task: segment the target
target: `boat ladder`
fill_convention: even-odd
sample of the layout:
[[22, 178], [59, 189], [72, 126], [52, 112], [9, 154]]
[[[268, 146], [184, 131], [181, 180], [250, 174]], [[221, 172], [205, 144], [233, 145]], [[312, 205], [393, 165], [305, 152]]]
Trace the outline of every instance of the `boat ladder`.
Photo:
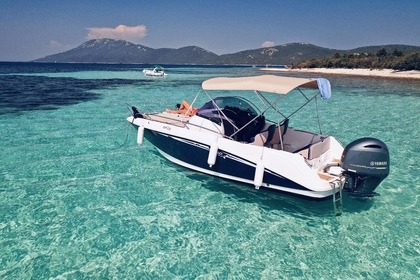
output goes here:
[[341, 180], [337, 180], [333, 182], [332, 181], [331, 186], [333, 190], [333, 198], [334, 212], [336, 216], [340, 216], [342, 213], [342, 204], [343, 206], [342, 199], [342, 184]]

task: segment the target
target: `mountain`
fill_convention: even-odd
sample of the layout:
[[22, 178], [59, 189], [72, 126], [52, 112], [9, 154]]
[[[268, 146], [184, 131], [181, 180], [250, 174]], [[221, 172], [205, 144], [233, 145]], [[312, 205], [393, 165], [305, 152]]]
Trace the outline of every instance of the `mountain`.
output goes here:
[[262, 48], [253, 50], [247, 50], [232, 54], [221, 55], [219, 59], [219, 63], [234, 64], [247, 64], [251, 65], [255, 64], [266, 65], [266, 64], [273, 65], [289, 65], [299, 61], [330, 56], [339, 51], [337, 50], [319, 47], [311, 44], [303, 43], [292, 43], [273, 47]]
[[248, 65], [289, 65], [300, 61], [309, 60], [315, 58], [323, 58], [332, 56], [337, 53], [342, 54], [367, 53], [375, 53], [384, 48], [390, 53], [396, 49], [405, 53], [420, 52], [420, 47], [403, 45], [391, 45], [362, 47], [350, 50], [341, 50], [325, 48], [305, 43], [295, 43], [287, 44], [271, 47], [243, 51], [231, 54], [218, 55], [196, 46], [190, 46], [177, 49], [169, 48], [163, 48], [155, 49], [131, 43], [123, 40], [105, 39], [98, 39], [88, 41], [77, 47], [68, 51], [33, 60], [37, 62], [91, 63], [131, 63], [154, 64], [212, 64], [219, 65], [223, 64]]
[[210, 63], [219, 57], [217, 55], [199, 47], [191, 46], [175, 49], [166, 48], [156, 49], [134, 44], [123, 40], [105, 39], [97, 39], [88, 41], [77, 47], [68, 51], [48, 56], [34, 60], [36, 62], [93, 63], [132, 63], [155, 64], [187, 64], [192, 63], [203, 64]]

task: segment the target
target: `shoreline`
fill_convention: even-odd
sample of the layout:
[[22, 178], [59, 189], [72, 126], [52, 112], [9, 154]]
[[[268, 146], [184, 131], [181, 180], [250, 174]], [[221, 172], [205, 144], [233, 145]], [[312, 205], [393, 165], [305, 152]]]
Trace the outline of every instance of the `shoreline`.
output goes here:
[[420, 71], [414, 71], [416, 70], [408, 71], [399, 71], [391, 69], [362, 69], [364, 68], [356, 69], [334, 68], [303, 68], [299, 69], [295, 68], [259, 68], [258, 71], [269, 72], [279, 72], [302, 73], [327, 74], [335, 75], [352, 76], [357, 76], [381, 78], [387, 78], [410, 79], [420, 79]]

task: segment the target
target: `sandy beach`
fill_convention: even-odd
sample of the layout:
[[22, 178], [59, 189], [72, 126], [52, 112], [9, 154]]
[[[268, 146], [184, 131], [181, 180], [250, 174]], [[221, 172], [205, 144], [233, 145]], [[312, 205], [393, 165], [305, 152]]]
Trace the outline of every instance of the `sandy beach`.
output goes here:
[[273, 72], [282, 72], [305, 73], [317, 73], [337, 75], [358, 76], [380, 77], [387, 78], [412, 79], [420, 79], [420, 71], [398, 71], [391, 69], [372, 69], [351, 69], [335, 68], [337, 69], [329, 68], [303, 68], [299, 69], [285, 68], [259, 68], [260, 71]]

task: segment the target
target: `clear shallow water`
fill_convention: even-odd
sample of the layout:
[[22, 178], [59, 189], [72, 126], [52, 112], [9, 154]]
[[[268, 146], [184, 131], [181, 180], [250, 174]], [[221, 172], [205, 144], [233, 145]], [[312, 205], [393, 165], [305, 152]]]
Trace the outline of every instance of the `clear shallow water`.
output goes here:
[[[305, 278], [310, 279], [415, 279], [419, 277], [419, 182], [420, 130], [418, 126], [420, 107], [420, 82], [328, 76], [333, 86], [333, 98], [325, 102], [318, 102], [323, 133], [334, 135], [345, 144], [364, 136], [377, 137], [387, 143], [391, 153], [391, 173], [378, 189], [379, 196], [367, 201], [359, 201], [345, 197], [343, 216], [334, 217], [331, 201], [314, 202], [267, 191], [257, 191], [249, 187], [199, 174], [177, 166], [160, 157], [149, 143], [139, 146], [135, 143], [136, 133], [125, 120], [129, 113], [128, 106], [135, 105], [141, 109], [154, 110], [172, 106], [183, 99], [192, 100], [204, 79], [215, 76], [259, 74], [253, 68], [227, 67], [166, 67], [169, 76], [164, 79], [146, 78], [140, 72], [142, 65], [83, 65], [0, 63], [0, 128], [2, 132], [0, 166], [0, 279], [134, 279], [224, 279], [228, 278], [257, 279]], [[317, 123], [311, 110], [306, 110], [290, 121], [292, 126], [309, 128]], [[286, 96], [288, 102], [295, 103], [297, 95]]]

